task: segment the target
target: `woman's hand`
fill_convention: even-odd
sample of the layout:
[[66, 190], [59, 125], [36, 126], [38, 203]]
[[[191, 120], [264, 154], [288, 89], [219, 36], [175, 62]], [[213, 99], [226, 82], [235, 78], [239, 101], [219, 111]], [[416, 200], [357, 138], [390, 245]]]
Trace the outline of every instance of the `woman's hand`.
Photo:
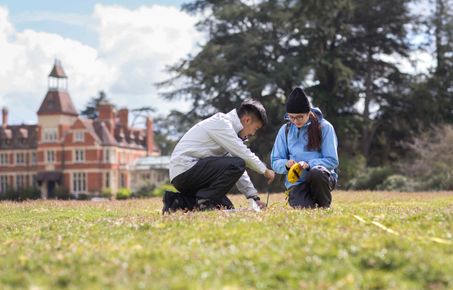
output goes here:
[[290, 169], [288, 168], [292, 168], [290, 167], [296, 163], [295, 161], [291, 159], [292, 160], [288, 160], [285, 165], [287, 169], [288, 170]]
[[300, 164], [302, 169], [305, 170], [309, 168], [310, 166], [307, 162], [303, 161], [300, 161], [299, 164]]

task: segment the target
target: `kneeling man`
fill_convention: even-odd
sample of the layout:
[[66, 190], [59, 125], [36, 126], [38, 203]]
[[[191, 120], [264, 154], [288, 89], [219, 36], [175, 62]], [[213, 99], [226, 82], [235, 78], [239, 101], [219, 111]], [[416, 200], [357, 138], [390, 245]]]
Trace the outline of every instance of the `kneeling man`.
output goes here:
[[261, 209], [266, 205], [260, 201], [257, 192], [245, 170], [247, 167], [265, 176], [270, 184], [273, 180], [276, 174], [266, 166], [243, 142], [248, 138], [255, 135], [256, 131], [267, 124], [267, 114], [261, 103], [255, 100], [245, 100], [240, 107], [226, 114], [218, 113], [194, 125], [182, 138], [177, 144], [171, 156], [170, 165], [170, 178], [171, 182], [179, 192], [166, 192], [163, 199], [164, 204], [163, 213], [180, 209], [191, 210], [208, 210], [218, 208], [234, 209], [233, 203], [225, 196], [236, 183], [240, 192], [244, 194], [248, 199], [254, 199]]

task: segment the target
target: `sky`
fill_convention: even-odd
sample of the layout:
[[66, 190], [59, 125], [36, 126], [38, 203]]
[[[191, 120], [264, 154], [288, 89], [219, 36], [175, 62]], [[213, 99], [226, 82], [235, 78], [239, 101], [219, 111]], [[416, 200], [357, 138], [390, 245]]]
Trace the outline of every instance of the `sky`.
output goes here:
[[183, 101], [167, 102], [160, 97], [155, 84], [169, 78], [166, 68], [191, 54], [196, 53], [204, 40], [204, 36], [193, 27], [198, 19], [179, 10], [183, 1], [134, 0], [124, 1], [101, 0], [59, 1], [48, 0], [32, 1], [17, 0], [13, 1], [0, 0], [0, 107], [7, 107], [9, 111], [9, 124], [35, 124], [37, 120], [36, 113], [47, 92], [47, 79], [56, 58], [60, 60], [68, 78], [68, 90], [79, 113], [91, 98], [97, 96], [100, 90], [105, 91], [108, 97], [118, 108], [127, 107], [131, 109], [146, 106], [157, 108], [157, 114], [165, 114], [172, 109], [184, 110], [189, 108], [189, 104]]
[[[190, 55], [196, 54], [205, 40], [204, 35], [195, 29], [194, 24], [198, 21], [196, 17], [181, 11], [179, 6], [189, 0], [130, 0], [126, 1], [100, 0], [95, 1], [87, 0], [70, 1], [52, 0], [0, 0], [0, 107], [7, 107], [9, 111], [9, 124], [35, 124], [37, 120], [36, 113], [47, 92], [47, 78], [56, 59], [60, 60], [68, 78], [69, 92], [79, 113], [91, 98], [98, 96], [99, 91], [104, 91], [108, 97], [118, 108], [125, 107], [132, 109], [147, 106], [157, 109], [156, 115], [166, 115], [171, 109], [188, 110], [191, 104], [184, 101], [165, 101], [158, 94], [163, 91], [154, 85], [171, 77], [165, 69]], [[410, 56], [412, 62], [395, 58], [404, 72], [425, 72], [432, 66], [433, 60], [429, 53], [417, 51]], [[419, 1], [412, 9], [420, 11], [427, 10]]]

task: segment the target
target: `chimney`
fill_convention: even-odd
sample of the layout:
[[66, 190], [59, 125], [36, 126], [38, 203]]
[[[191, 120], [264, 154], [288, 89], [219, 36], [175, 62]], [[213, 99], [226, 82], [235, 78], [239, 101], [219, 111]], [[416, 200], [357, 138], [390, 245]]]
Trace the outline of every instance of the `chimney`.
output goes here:
[[153, 154], [154, 150], [154, 140], [153, 123], [152, 118], [148, 117], [146, 121], [146, 137], [147, 155], [149, 156]]
[[115, 124], [115, 112], [113, 107], [114, 106], [109, 103], [105, 102], [99, 104], [98, 108], [99, 116], [99, 120], [105, 122], [107, 126], [107, 127], [112, 135], [114, 134]]
[[2, 112], [2, 127], [5, 128], [7, 127], [8, 123], [8, 109], [5, 107], [3, 107]]
[[129, 112], [127, 108], [121, 108], [118, 113], [120, 125], [125, 129], [129, 128], [128, 127], [128, 118]]

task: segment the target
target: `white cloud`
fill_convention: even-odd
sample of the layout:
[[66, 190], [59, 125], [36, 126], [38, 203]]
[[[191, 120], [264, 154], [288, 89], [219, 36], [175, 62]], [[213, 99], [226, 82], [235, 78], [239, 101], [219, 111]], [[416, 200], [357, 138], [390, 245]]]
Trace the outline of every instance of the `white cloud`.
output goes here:
[[[47, 78], [55, 58], [62, 60], [63, 66], [69, 78], [69, 91], [77, 108], [82, 109], [91, 96], [95, 96], [99, 90], [105, 90], [108, 96], [115, 104], [132, 108], [143, 106], [152, 106], [164, 113], [173, 108], [187, 108], [188, 104], [181, 102], [165, 102], [158, 97], [154, 84], [168, 78], [164, 68], [184, 57], [195, 48], [197, 43], [202, 41], [202, 36], [194, 28], [195, 18], [184, 13], [173, 7], [151, 6], [144, 6], [131, 10], [118, 6], [110, 6], [96, 5], [91, 16], [92, 22], [98, 32], [100, 46], [94, 47], [83, 44], [77, 40], [63, 37], [57, 34], [40, 32], [29, 29], [17, 32], [9, 19], [7, 8], [0, 7], [0, 64], [0, 106], [9, 106], [11, 123], [17, 122], [35, 123], [37, 110], [47, 91]], [[53, 16], [54, 21], [60, 16]]]
[[[94, 17], [99, 21], [98, 29], [100, 37], [99, 52], [102, 58], [110, 63], [114, 63], [118, 71], [118, 77], [116, 81], [111, 87], [111, 92], [124, 97], [119, 102], [121, 106], [130, 103], [143, 103], [143, 99], [148, 100], [148, 104], [155, 107], [163, 106], [170, 109], [170, 104], [164, 104], [161, 99], [157, 98], [157, 94], [154, 84], [169, 78], [165, 71], [166, 66], [173, 64], [195, 49], [197, 43], [202, 40], [202, 35], [195, 30], [194, 25], [197, 20], [174, 7], [152, 6], [144, 6], [131, 10], [118, 6], [110, 6], [95, 5]], [[172, 103], [171, 107], [175, 108], [176, 104]]]
[[428, 52], [423, 50], [415, 50], [409, 54], [408, 58], [403, 58], [397, 54], [391, 55], [380, 55], [380, 59], [381, 59], [387, 62], [391, 62], [395, 63], [400, 71], [404, 73], [411, 74], [428, 74], [430, 70], [432, 70], [435, 66], [435, 60], [432, 55]]
[[91, 16], [72, 13], [56, 13], [43, 11], [41, 12], [25, 12], [18, 14], [15, 18], [15, 23], [39, 22], [42, 21], [52, 21], [72, 25], [84, 27], [91, 27], [93, 20]]

